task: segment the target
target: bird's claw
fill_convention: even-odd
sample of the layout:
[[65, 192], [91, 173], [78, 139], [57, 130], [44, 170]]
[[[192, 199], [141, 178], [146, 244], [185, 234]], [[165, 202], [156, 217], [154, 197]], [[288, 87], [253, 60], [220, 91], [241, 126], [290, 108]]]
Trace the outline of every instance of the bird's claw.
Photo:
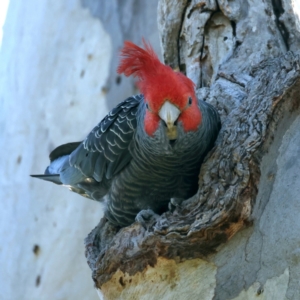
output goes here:
[[185, 200], [182, 198], [171, 198], [170, 203], [169, 201], [168, 207], [171, 212], [174, 212], [177, 207], [180, 207], [181, 203]]
[[135, 221], [142, 225], [145, 229], [147, 229], [151, 227], [156, 223], [159, 216], [159, 215], [154, 212], [154, 211], [150, 209], [146, 209], [141, 211], [136, 215], [135, 220]]

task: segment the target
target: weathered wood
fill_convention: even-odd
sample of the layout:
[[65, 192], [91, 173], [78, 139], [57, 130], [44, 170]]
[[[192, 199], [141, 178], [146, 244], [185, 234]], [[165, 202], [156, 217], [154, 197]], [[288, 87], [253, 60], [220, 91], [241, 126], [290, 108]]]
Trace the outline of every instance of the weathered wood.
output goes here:
[[214, 149], [210, 152], [202, 166], [199, 178], [199, 191], [194, 197], [186, 201], [173, 212], [167, 212], [146, 229], [136, 223], [119, 231], [103, 219], [86, 239], [87, 259], [92, 270], [95, 283], [98, 288], [108, 281], [117, 270], [133, 275], [144, 270], [148, 266], [155, 266], [159, 256], [178, 261], [195, 258], [203, 258], [216, 251], [217, 247], [231, 238], [234, 234], [251, 221], [251, 214], [256, 198], [260, 174], [261, 159], [269, 149], [277, 127], [284, 115], [299, 108], [298, 96], [300, 88], [300, 57], [287, 49], [294, 50], [300, 45], [300, 34], [296, 30], [296, 21], [291, 9], [287, 11], [280, 9], [291, 4], [287, 0], [282, 3], [255, 1], [250, 7], [247, 2], [235, 1], [180, 1], [181, 5], [176, 6], [177, 1], [164, 0], [159, 3], [159, 24], [165, 61], [173, 67], [180, 67], [198, 86], [197, 95], [218, 107], [222, 120], [222, 128]]

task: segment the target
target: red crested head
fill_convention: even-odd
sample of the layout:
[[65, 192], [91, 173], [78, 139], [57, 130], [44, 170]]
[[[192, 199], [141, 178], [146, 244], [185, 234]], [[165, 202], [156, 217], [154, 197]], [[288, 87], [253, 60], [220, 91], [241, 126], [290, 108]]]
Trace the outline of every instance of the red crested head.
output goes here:
[[131, 42], [126, 41], [121, 53], [121, 61], [117, 70], [119, 74], [124, 73], [126, 77], [132, 75], [137, 78], [137, 84], [147, 103], [147, 108], [145, 119], [145, 129], [148, 134], [152, 136], [158, 127], [161, 118], [168, 124], [166, 117], [174, 115], [175, 121], [181, 121], [185, 131], [191, 131], [196, 130], [201, 123], [202, 117], [201, 112], [198, 106], [194, 88], [194, 83], [182, 73], [174, 71], [170, 67], [165, 65], [160, 62], [152, 47], [143, 40], [144, 50]]

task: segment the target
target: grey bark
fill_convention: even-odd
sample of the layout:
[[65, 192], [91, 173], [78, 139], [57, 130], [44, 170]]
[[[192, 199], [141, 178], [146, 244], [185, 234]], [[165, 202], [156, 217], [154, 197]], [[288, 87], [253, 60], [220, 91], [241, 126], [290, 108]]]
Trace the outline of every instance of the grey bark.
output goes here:
[[[90, 270], [85, 260], [83, 240], [89, 231], [98, 223], [103, 211], [98, 202], [87, 200], [59, 186], [32, 179], [28, 174], [41, 174], [49, 163], [48, 154], [57, 146], [65, 143], [84, 139], [87, 134], [108, 112], [108, 108], [136, 92], [132, 81], [117, 78], [116, 67], [118, 60], [117, 50], [122, 46], [124, 39], [129, 39], [141, 44], [141, 36], [147, 37], [158, 53], [159, 43], [156, 21], [157, 0], [145, 1], [128, 0], [124, 1], [111, 0], [95, 1], [68, 0], [60, 1], [46, 0], [42, 1], [30, 0], [26, 1], [10, 0], [8, 11], [3, 31], [3, 37], [0, 53], [0, 147], [4, 156], [0, 160], [0, 168], [2, 176], [0, 183], [1, 208], [0, 213], [0, 234], [1, 238], [0, 253], [0, 300], [41, 300], [67, 299], [78, 300], [98, 298], [90, 277]], [[94, 5], [103, 19], [99, 20], [95, 15]], [[1, 16], [4, 11], [1, 0]], [[145, 5], [135, 5], [139, 2]], [[112, 93], [118, 91], [118, 95]]]
[[[165, 63], [186, 73], [197, 85], [197, 96], [217, 106], [222, 119], [222, 128], [214, 148], [207, 157], [200, 171], [198, 193], [173, 212], [166, 212], [146, 230], [136, 223], [119, 231], [103, 219], [86, 239], [86, 252], [95, 285], [100, 289], [119, 270], [132, 276], [143, 271], [149, 266], [154, 267], [160, 257], [182, 261], [189, 259], [200, 258], [213, 262], [218, 268], [213, 299], [233, 299], [257, 281], [264, 285], [270, 278], [281, 275], [287, 267], [291, 275], [285, 295], [286, 299], [300, 299], [300, 288], [296, 283], [298, 279], [300, 238], [290, 227], [289, 216], [293, 221], [299, 210], [299, 197], [297, 192], [281, 194], [286, 190], [287, 181], [294, 189], [300, 182], [300, 175], [291, 167], [298, 165], [300, 137], [296, 130], [299, 120], [300, 61], [297, 52], [300, 45], [299, 19], [290, 0], [244, 1], [239, 0], [225, 1], [190, 1], [160, 0], [158, 7], [158, 21]], [[284, 210], [283, 203], [289, 207], [284, 218], [279, 214]], [[294, 223], [295, 229], [300, 227], [300, 219]], [[283, 239], [288, 243], [286, 247], [280, 244]], [[289, 171], [283, 160], [289, 160]], [[290, 143], [294, 133], [296, 142]], [[284, 198], [278, 202], [279, 194]], [[232, 238], [241, 229], [241, 233]]]
[[100, 20], [105, 30], [111, 36], [112, 50], [112, 58], [110, 65], [110, 75], [105, 86], [102, 89], [108, 99], [107, 106], [109, 110], [116, 106], [121, 100], [134, 94], [138, 93], [132, 78], [128, 79], [120, 76], [116, 71], [119, 61], [119, 51], [122, 47], [125, 40], [129, 40], [137, 44], [141, 44], [142, 38], [145, 37], [150, 42], [157, 53], [160, 53], [160, 47], [157, 30], [156, 13], [156, 8], [158, 0], [145, 1], [133, 0], [121, 1], [123, 0], [113, 0], [109, 1], [103, 0], [80, 0], [83, 7], [88, 9], [91, 15], [95, 18]]

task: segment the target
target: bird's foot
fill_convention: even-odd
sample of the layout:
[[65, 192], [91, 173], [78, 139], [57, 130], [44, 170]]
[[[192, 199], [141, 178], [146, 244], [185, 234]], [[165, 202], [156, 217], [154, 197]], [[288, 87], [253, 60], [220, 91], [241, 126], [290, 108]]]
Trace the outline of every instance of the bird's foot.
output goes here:
[[185, 200], [182, 198], [171, 198], [170, 203], [169, 201], [168, 207], [171, 212], [174, 212], [177, 207], [180, 207], [181, 203]]
[[139, 212], [136, 216], [135, 221], [139, 223], [146, 229], [150, 228], [156, 223], [158, 218], [159, 218], [159, 215], [154, 212], [154, 211], [150, 209], [146, 209]]

